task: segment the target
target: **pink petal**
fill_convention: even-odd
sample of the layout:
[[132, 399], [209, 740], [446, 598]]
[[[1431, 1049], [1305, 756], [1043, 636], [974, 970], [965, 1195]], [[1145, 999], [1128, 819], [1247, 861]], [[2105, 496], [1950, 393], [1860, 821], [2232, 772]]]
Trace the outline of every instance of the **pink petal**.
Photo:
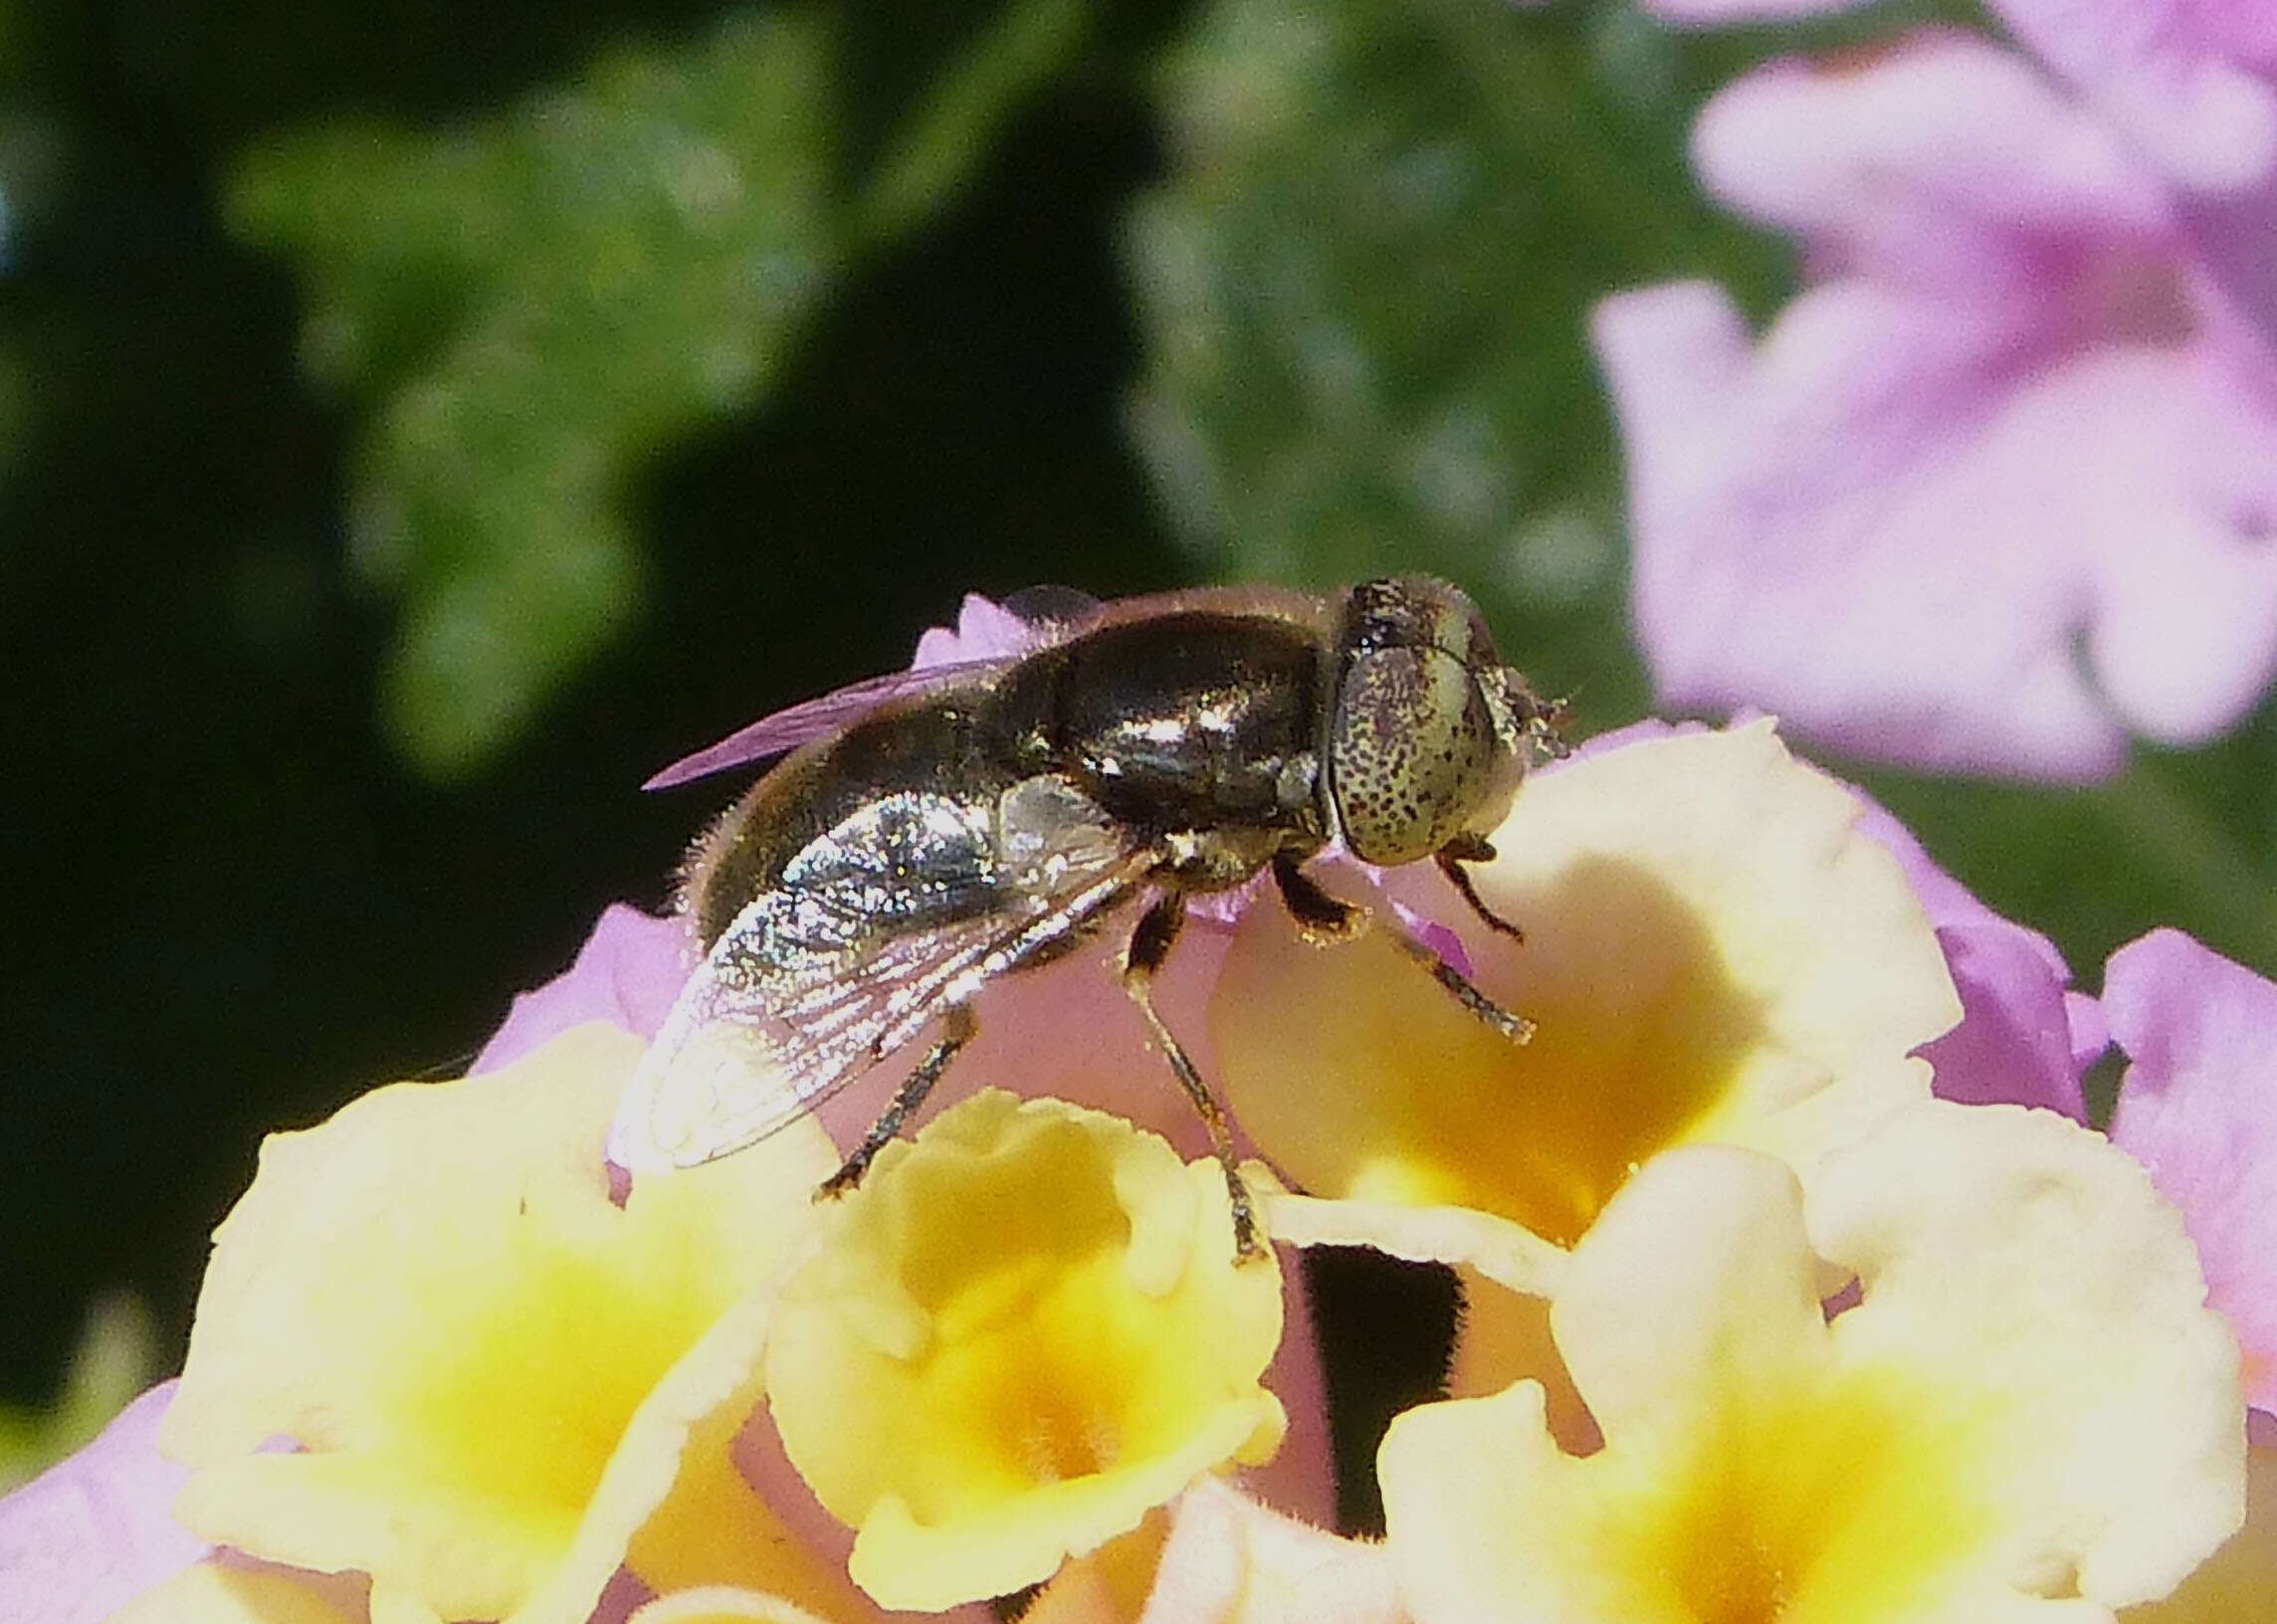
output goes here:
[[956, 629], [929, 628], [921, 635], [911, 670], [924, 671], [936, 666], [973, 662], [1023, 654], [1037, 646], [1038, 638], [1035, 626], [975, 592], [962, 598]]
[[1753, 703], [1774, 710], [1791, 728], [1866, 756], [1925, 766], [2088, 779], [2117, 768], [2125, 738], [2072, 668], [2070, 644], [2078, 611], [2039, 547], [1991, 553], [1967, 515], [1987, 484], [1958, 441], [1984, 418], [1970, 345], [1986, 338], [1933, 305], [1849, 281], [1802, 296], [1752, 357], [1737, 312], [1720, 290], [1692, 283], [1618, 297], [1598, 306], [1593, 329], [1628, 445], [1633, 536], [1633, 614], [1664, 705], [1714, 710]]
[[2130, 1058], [2110, 1135], [2147, 1165], [2158, 1188], [2180, 1209], [2207, 1278], [2209, 1301], [2229, 1319], [2246, 1355], [2248, 1401], [2265, 1410], [2277, 1410], [2277, 985], [2173, 929], [2160, 929], [2120, 949], [2108, 962], [2103, 1002], [2113, 1036]]
[[1725, 87], [1703, 110], [1693, 136], [1694, 162], [1708, 191], [1743, 213], [1811, 237], [1815, 263], [1886, 276], [1902, 272], [1935, 286], [2012, 286], [2035, 270], [2019, 249], [2023, 235], [2073, 231], [2157, 233], [2169, 225], [2169, 206], [2156, 180], [2137, 165], [2110, 129], [2088, 109], [2064, 97], [2023, 58], [1957, 30], [1933, 29], [1903, 37], [1863, 68], [1828, 67], [1799, 57], [1772, 62]]
[[[1965, 1104], [2006, 1103], [2042, 1107], [2084, 1121], [2080, 1074], [2103, 1049], [2100, 1020], [2074, 1015], [2074, 1001], [2096, 1007], [2068, 991], [2071, 973], [2057, 946], [2044, 935], [1995, 913], [1936, 864], [1907, 829], [1872, 798], [1854, 789], [1866, 806], [1859, 828], [1891, 851], [1924, 903], [1964, 1006], [1962, 1023], [1918, 1052], [1932, 1064], [1937, 1096]], [[2084, 1060], [2078, 1050], [2090, 1034], [2097, 1041]]]
[[625, 904], [609, 904], [568, 969], [533, 991], [515, 996], [506, 1021], [488, 1042], [470, 1070], [473, 1075], [499, 1070], [571, 1027], [600, 1019], [641, 1037], [653, 1037], [691, 970], [692, 950], [683, 921], [652, 916]]
[[2020, 40], [2082, 88], [2174, 179], [2187, 187], [2220, 192], [2257, 185], [2277, 166], [2277, 13], [2261, 0], [1992, 0], [1992, 9]]
[[2277, 172], [2266, 183], [2257, 189], [2188, 200], [2179, 211], [2182, 224], [2211, 284], [2233, 309], [2249, 340], [2266, 347], [2277, 343], [2277, 258], [2268, 248], [2277, 237]]
[[165, 1462], [156, 1454], [155, 1435], [176, 1383], [168, 1381], [152, 1388], [130, 1403], [94, 1442], [0, 1502], [0, 1618], [11, 1624], [96, 1624], [139, 1594], [208, 1554], [209, 1547], [172, 1522], [169, 1507], [189, 1471]]
[[[1756, 343], [1721, 291], [1692, 283], [1617, 297], [1598, 307], [1594, 331], [1629, 447], [1635, 617], [1664, 702], [1689, 709], [1764, 706], [1794, 728], [1865, 756], [1927, 767], [2082, 779], [2116, 770], [2130, 728], [2176, 744], [2212, 737], [2251, 707], [2277, 666], [2277, 372], [2119, 156], [2003, 52], [1940, 34], [1842, 77], [1777, 63], [1728, 88], [1702, 118], [1703, 165], [1720, 191], [1802, 231], [1815, 258], [1846, 273], [1798, 297]], [[2093, 677], [2074, 658], [2084, 637]]]
[[2064, 996], [2071, 1041], [2073, 1071], [2080, 1077], [2109, 1050], [2112, 1041], [2108, 1021], [2100, 1001], [2089, 995], [2075, 991], [2067, 991]]
[[1937, 1096], [1965, 1104], [2010, 1103], [2045, 1108], [2084, 1121], [2085, 1110], [2071, 1039], [2066, 989], [2026, 939], [2033, 933], [2005, 923], [1997, 927], [1942, 928], [1938, 933], [1963, 1001], [1964, 1019], [1953, 1031], [1918, 1051], [1933, 1066]]

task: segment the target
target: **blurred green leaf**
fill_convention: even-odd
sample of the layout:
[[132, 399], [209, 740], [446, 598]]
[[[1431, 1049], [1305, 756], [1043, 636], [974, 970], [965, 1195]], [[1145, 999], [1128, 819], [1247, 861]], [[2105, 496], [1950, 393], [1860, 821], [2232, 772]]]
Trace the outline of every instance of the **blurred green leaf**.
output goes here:
[[1589, 304], [1619, 287], [1676, 274], [1718, 275], [1758, 304], [1783, 285], [1781, 253], [1709, 212], [1685, 171], [1684, 137], [1694, 104], [1720, 77], [1699, 46], [1614, 3], [1524, 10], [1483, 0], [1217, 0], [1204, 8], [1161, 80], [1176, 154], [1174, 177], [1135, 212], [1128, 243], [1149, 348], [1135, 426], [1167, 506], [1210, 571], [1324, 586], [1396, 567], [1428, 567], [1472, 587], [1502, 628], [1508, 652], [1553, 689], [1577, 686], [1583, 718], [1597, 723], [1641, 710], [1644, 689], [1633, 661], [1608, 671], [1624, 644], [1619, 477], [1612, 432], [1583, 334]]
[[681, 434], [759, 398], [839, 257], [830, 204], [826, 66], [823, 33], [811, 16], [734, 20], [680, 55], [627, 50], [603, 58], [576, 85], [538, 95], [497, 119], [443, 134], [329, 125], [248, 154], [229, 203], [242, 232], [294, 254], [308, 290], [303, 358], [321, 377], [377, 401], [357, 454], [351, 547], [362, 572], [404, 600], [385, 682], [387, 717], [403, 749], [432, 774], [462, 772], [499, 744], [638, 605], [641, 573], [625, 507], [631, 476]]
[[228, 200], [238, 230], [293, 257], [306, 289], [304, 364], [368, 410], [352, 469], [351, 550], [357, 569], [403, 604], [382, 687], [388, 725], [401, 748], [429, 774], [446, 778], [475, 768], [638, 609], [643, 570], [627, 502], [640, 472], [698, 427], [762, 401], [809, 318], [853, 255], [918, 222], [971, 171], [993, 120], [1076, 50], [1086, 22], [1085, 0], [1012, 0], [945, 66], [872, 174], [841, 196], [832, 147], [836, 97], [826, 12], [783, 10], [735, 18], [684, 51], [617, 50], [571, 85], [534, 96], [501, 116], [443, 133], [330, 122], [247, 153]]
[[860, 232], [867, 239], [888, 240], [917, 223], [962, 180], [994, 120], [1067, 62], [1083, 43], [1091, 17], [1086, 0], [1020, 0], [1008, 6], [966, 51], [953, 72], [941, 76], [909, 112], [866, 187], [858, 217]]
[[66, 1371], [63, 1388], [54, 1405], [41, 1412], [0, 1405], [0, 1493], [19, 1485], [89, 1442], [155, 1377], [157, 1360], [156, 1339], [148, 1311], [133, 1296], [117, 1295], [99, 1298], [90, 1311], [84, 1331]]

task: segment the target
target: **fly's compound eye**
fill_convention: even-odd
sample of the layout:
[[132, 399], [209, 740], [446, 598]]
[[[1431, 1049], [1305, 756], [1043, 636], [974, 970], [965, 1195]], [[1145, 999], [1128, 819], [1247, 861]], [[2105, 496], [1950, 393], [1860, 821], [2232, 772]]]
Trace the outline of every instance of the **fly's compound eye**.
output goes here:
[[1390, 868], [1432, 855], [1465, 828], [1477, 810], [1500, 792], [1499, 741], [1491, 710], [1464, 662], [1438, 647], [1363, 648], [1346, 656], [1327, 728], [1330, 791], [1346, 845], [1362, 860]]

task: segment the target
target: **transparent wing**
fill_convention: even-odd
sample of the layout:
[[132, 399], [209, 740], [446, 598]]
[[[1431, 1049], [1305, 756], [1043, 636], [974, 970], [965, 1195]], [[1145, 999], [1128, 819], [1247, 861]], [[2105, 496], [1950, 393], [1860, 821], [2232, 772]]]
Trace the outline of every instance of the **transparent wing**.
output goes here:
[[691, 754], [661, 770], [641, 785], [644, 790], [664, 789], [733, 767], [780, 754], [843, 729], [891, 701], [932, 693], [978, 676], [1002, 670], [1017, 657], [1004, 657], [936, 665], [921, 670], [901, 671], [851, 684], [825, 696], [795, 704], [748, 724], [712, 745]]
[[[668, 788], [732, 767], [778, 755], [850, 725], [889, 702], [928, 694], [1005, 669], [1028, 653], [1071, 636], [1100, 615], [1105, 607], [1100, 601], [1067, 587], [1043, 586], [1017, 590], [999, 604], [972, 594], [965, 599], [956, 633], [935, 629], [922, 638], [916, 667], [868, 679], [778, 710], [664, 768], [643, 784], [645, 791]], [[958, 647], [980, 654], [959, 656]]]
[[829, 902], [793, 891], [764, 894], [747, 906], [696, 971], [629, 1083], [610, 1141], [610, 1159], [635, 1171], [695, 1165], [730, 1153], [785, 1125], [917, 1036], [936, 1014], [1055, 943], [1081, 931], [1135, 893], [1158, 857], [1150, 847], [1097, 852], [1089, 862], [1067, 863], [1051, 889], [992, 898], [987, 912], [920, 928], [862, 935], [856, 920], [816, 922]]

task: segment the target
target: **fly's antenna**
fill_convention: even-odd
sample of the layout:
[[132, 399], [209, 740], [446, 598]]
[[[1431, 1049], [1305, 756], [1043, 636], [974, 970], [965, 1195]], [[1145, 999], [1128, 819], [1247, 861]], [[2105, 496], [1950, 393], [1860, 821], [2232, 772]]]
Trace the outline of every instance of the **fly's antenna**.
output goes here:
[[1566, 735], [1572, 719], [1570, 695], [1547, 700], [1535, 694], [1523, 675], [1516, 668], [1504, 667], [1504, 680], [1511, 707], [1520, 720], [1522, 734], [1534, 751], [1538, 761], [1562, 759], [1570, 755], [1573, 747]]

